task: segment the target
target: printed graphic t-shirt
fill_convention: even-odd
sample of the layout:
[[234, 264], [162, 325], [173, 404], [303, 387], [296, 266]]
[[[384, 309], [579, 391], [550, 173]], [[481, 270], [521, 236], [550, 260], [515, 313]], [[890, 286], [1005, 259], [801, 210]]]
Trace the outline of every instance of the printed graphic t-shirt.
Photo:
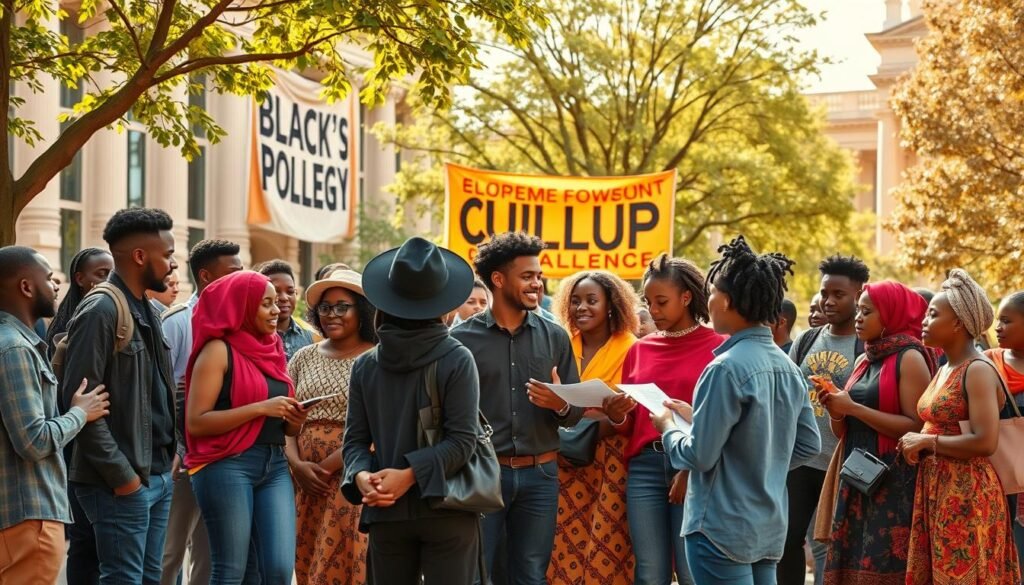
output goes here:
[[[837, 388], [843, 388], [853, 371], [856, 351], [856, 335], [837, 336], [832, 334], [826, 326], [811, 346], [800, 366], [805, 378], [814, 375], [830, 378]], [[827, 470], [832, 455], [839, 441], [832, 432], [827, 410], [823, 415], [816, 417], [822, 443], [822, 452], [805, 465], [823, 471]], [[798, 338], [791, 348], [791, 358], [795, 358], [795, 354], [800, 345]], [[812, 391], [813, 387], [807, 379], [808, 392]], [[801, 336], [809, 332], [805, 331]]]

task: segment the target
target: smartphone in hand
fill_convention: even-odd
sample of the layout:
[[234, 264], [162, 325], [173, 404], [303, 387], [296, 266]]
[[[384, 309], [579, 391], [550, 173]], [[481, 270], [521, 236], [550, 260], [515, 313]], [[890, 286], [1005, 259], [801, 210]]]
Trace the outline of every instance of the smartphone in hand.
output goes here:
[[299, 402], [300, 406], [305, 410], [307, 410], [315, 406], [321, 402], [341, 395], [341, 392], [322, 396], [310, 398], [306, 400]]

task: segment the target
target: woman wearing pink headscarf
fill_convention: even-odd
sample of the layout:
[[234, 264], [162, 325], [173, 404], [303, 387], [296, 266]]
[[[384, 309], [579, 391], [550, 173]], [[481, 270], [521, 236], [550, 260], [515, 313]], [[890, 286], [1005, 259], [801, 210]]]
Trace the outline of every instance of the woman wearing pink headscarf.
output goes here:
[[193, 348], [186, 372], [186, 464], [209, 536], [212, 566], [211, 585], [237, 584], [258, 579], [265, 585], [290, 585], [295, 557], [296, 519], [293, 487], [284, 452], [285, 436], [297, 436], [306, 414], [294, 397], [293, 385], [288, 375], [282, 341], [276, 333], [277, 315], [276, 292], [268, 277], [252, 271], [240, 271], [221, 278], [204, 289], [193, 311]]
[[[905, 579], [908, 546], [917, 471], [896, 454], [896, 443], [903, 434], [920, 430], [922, 423], [917, 413], [918, 400], [926, 388], [935, 369], [933, 355], [921, 342], [921, 328], [927, 305], [917, 293], [900, 283], [886, 281], [865, 285], [859, 301], [855, 328], [858, 336], [865, 344], [865, 349], [844, 389], [822, 393], [821, 402], [829, 412], [833, 432], [841, 439], [830, 468], [819, 512], [834, 511], [831, 516], [824, 515], [816, 525], [816, 538], [830, 542], [824, 582], [829, 585], [863, 583], [902, 585]], [[879, 458], [890, 467], [881, 485], [872, 496], [866, 496], [837, 478], [843, 461], [859, 448]]]

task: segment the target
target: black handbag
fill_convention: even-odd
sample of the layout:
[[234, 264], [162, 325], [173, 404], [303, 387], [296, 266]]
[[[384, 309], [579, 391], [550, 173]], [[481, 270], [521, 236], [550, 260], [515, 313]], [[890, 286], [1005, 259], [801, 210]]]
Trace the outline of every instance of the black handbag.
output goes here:
[[583, 418], [574, 427], [568, 428], [560, 427], [558, 430], [560, 442], [560, 449], [559, 454], [574, 467], [586, 467], [594, 462], [597, 446], [600, 439], [600, 424], [596, 419]]
[[[433, 508], [484, 514], [498, 511], [504, 508], [501, 490], [500, 469], [495, 451], [490, 439], [493, 430], [482, 413], [478, 412], [477, 440], [473, 452], [465, 465], [450, 477], [445, 478], [445, 496], [431, 499], [429, 505]], [[431, 406], [419, 409], [419, 446], [434, 446], [441, 438], [441, 404], [437, 382], [437, 361], [425, 368], [425, 383]]]
[[856, 490], [868, 496], [872, 496], [878, 488], [888, 471], [888, 466], [871, 453], [856, 447], [843, 464], [840, 474], [840, 478]]

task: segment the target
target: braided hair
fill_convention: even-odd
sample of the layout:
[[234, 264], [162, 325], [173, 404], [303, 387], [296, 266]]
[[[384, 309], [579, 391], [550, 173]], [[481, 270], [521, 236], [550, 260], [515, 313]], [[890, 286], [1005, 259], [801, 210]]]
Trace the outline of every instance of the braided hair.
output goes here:
[[708, 294], [703, 273], [694, 263], [682, 258], [673, 258], [663, 253], [650, 262], [644, 273], [642, 281], [645, 285], [649, 280], [658, 279], [664, 279], [674, 283], [680, 292], [689, 291], [692, 295], [692, 299], [688, 307], [693, 320], [698, 323], [708, 323], [710, 319], [708, 308]]
[[58, 309], [47, 330], [46, 341], [49, 351], [53, 352], [56, 345], [53, 339], [58, 334], [66, 332], [71, 318], [85, 294], [83, 288], [76, 283], [75, 275], [82, 271], [83, 266], [93, 257], [111, 254], [107, 250], [91, 247], [80, 250], [72, 259], [66, 272], [70, 287], [59, 305]]
[[729, 295], [732, 307], [747, 321], [755, 323], [768, 323], [776, 321], [781, 313], [787, 287], [786, 280], [786, 273], [793, 274], [792, 266], [796, 263], [780, 253], [773, 253], [758, 255], [753, 252], [741, 234], [729, 243], [719, 247], [718, 251], [722, 257], [712, 263], [706, 283]]

